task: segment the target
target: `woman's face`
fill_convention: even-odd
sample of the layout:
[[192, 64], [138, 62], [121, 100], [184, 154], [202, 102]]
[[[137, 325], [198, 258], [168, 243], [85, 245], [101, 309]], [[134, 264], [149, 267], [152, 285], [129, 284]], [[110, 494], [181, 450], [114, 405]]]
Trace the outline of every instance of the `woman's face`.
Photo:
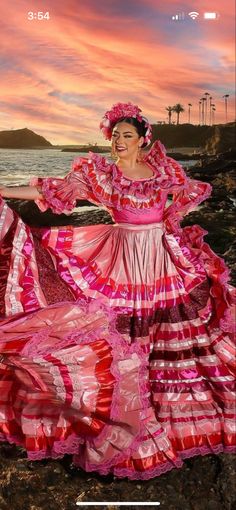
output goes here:
[[125, 122], [120, 122], [115, 125], [113, 129], [112, 136], [112, 152], [116, 154], [120, 158], [124, 159], [128, 157], [137, 156], [140, 147], [142, 146], [144, 139], [143, 137], [139, 137], [139, 135], [135, 127]]

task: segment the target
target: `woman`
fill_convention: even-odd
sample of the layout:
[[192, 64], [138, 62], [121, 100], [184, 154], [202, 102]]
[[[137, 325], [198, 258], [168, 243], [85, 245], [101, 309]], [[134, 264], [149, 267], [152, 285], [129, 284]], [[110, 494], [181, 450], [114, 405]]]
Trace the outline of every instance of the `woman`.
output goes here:
[[[106, 139], [112, 139], [112, 151], [118, 157], [115, 165], [99, 155], [90, 153], [89, 158], [75, 159], [71, 172], [63, 179], [34, 179], [29, 187], [1, 188], [2, 197], [34, 199], [42, 211], [50, 207], [55, 213], [70, 212], [78, 199], [87, 199], [93, 203], [105, 206], [115, 223], [74, 228], [70, 226], [38, 229], [30, 229], [2, 201], [2, 320], [0, 325], [1, 367], [1, 439], [25, 446], [30, 460], [73, 454], [74, 463], [88, 471], [97, 471], [102, 474], [113, 473], [119, 477], [127, 476], [132, 479], [147, 479], [182, 465], [184, 458], [206, 453], [232, 452], [235, 447], [235, 421], [233, 385], [233, 352], [232, 289], [227, 283], [227, 270], [222, 260], [216, 256], [203, 240], [205, 232], [198, 226], [181, 228], [179, 223], [182, 217], [210, 195], [211, 188], [209, 184], [189, 179], [176, 161], [169, 157], [160, 141], [155, 142], [150, 151], [141, 158], [140, 151], [151, 142], [151, 127], [136, 105], [117, 103], [103, 118], [100, 127]], [[166, 207], [168, 194], [173, 196], [172, 204]]]

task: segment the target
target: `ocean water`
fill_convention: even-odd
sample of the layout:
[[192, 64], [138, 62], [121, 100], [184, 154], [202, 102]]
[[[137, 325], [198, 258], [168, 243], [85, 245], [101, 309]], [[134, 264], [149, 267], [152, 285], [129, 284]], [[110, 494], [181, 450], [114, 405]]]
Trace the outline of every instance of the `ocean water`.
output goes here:
[[[63, 177], [70, 171], [73, 160], [81, 156], [87, 157], [88, 153], [79, 153], [63, 152], [59, 149], [27, 150], [22, 149], [18, 150], [0, 149], [0, 179], [2, 184], [7, 185], [24, 185], [28, 184], [29, 180], [32, 176], [47, 177], [54, 176]], [[183, 165], [188, 167], [196, 164], [196, 160], [191, 160], [182, 162]], [[104, 155], [109, 158], [109, 154]]]
[[63, 152], [59, 149], [29, 150], [18, 150], [0, 149], [0, 179], [2, 184], [9, 185], [26, 185], [32, 176], [47, 177], [55, 176], [60, 177], [64, 177], [71, 169], [72, 162], [76, 157], [88, 155], [84, 153], [77, 153]]
[[[28, 150], [20, 149], [0, 149], [0, 180], [1, 184], [9, 186], [26, 185], [33, 176], [42, 177], [63, 177], [71, 170], [72, 164], [74, 159], [84, 156], [87, 157], [89, 153], [83, 153], [63, 152], [59, 149]], [[73, 211], [79, 213], [83, 212], [101, 209], [103, 207], [92, 206], [78, 206]], [[186, 168], [196, 164], [196, 160], [192, 160], [181, 162]], [[109, 159], [110, 154], [102, 154]], [[166, 205], [167, 207], [170, 202], [168, 201]]]

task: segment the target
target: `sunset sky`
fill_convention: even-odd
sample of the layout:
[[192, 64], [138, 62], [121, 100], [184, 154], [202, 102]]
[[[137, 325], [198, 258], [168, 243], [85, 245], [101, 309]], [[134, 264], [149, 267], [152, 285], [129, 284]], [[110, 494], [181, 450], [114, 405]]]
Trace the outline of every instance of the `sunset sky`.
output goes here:
[[[140, 106], [151, 122], [168, 121], [166, 107], [180, 102], [186, 110], [180, 117], [180, 123], [188, 122], [188, 103], [192, 104], [191, 122], [198, 123], [198, 101], [206, 91], [210, 93], [216, 106], [215, 123], [225, 122], [224, 94], [229, 94], [228, 109], [228, 122], [235, 119], [234, 90], [234, 46], [235, 42], [234, 23], [234, 1], [208, 0], [187, 1], [133, 0], [31, 0], [16, 0], [12, 2], [0, 0], [0, 130], [28, 128], [45, 137], [53, 144], [63, 144], [103, 142], [98, 126], [103, 113], [118, 101], [131, 101]], [[28, 11], [49, 13], [50, 20], [27, 20]], [[203, 12], [219, 12], [218, 20], [204, 20]], [[185, 21], [173, 21], [172, 16], [181, 12], [185, 13]], [[200, 14], [194, 21], [187, 14], [195, 10]]]

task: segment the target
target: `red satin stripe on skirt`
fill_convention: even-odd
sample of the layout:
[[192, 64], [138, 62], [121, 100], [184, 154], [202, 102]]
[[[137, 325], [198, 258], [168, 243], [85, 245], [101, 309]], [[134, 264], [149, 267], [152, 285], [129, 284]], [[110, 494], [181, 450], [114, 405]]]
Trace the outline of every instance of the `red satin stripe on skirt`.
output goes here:
[[8, 277], [11, 263], [11, 253], [13, 245], [14, 238], [18, 222], [18, 217], [14, 212], [14, 218], [8, 231], [4, 237], [0, 244], [0, 316], [4, 317], [5, 313], [5, 301], [4, 297], [6, 292], [7, 282]]

